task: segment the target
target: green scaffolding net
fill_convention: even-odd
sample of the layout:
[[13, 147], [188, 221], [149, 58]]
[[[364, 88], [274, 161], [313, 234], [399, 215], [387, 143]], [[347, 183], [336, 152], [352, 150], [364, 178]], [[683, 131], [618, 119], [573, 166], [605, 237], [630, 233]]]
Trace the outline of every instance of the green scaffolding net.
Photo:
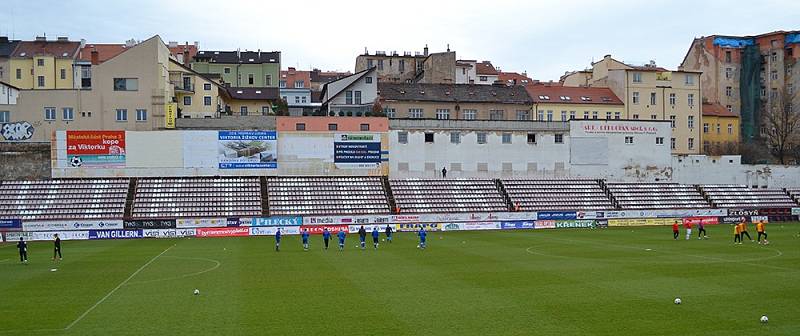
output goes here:
[[740, 73], [741, 131], [742, 141], [746, 143], [751, 143], [758, 140], [760, 125], [760, 93], [761, 89], [760, 85], [761, 57], [758, 47], [753, 45], [747, 45], [742, 52], [742, 64]]

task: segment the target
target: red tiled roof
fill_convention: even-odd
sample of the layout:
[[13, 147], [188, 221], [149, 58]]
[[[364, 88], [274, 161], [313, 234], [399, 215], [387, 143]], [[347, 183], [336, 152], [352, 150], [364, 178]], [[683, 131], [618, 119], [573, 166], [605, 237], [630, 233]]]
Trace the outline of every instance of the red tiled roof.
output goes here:
[[476, 64], [476, 73], [479, 75], [498, 75], [498, 72], [492, 64], [488, 61], [484, 61]]
[[172, 56], [177, 58], [177, 54], [183, 54], [185, 50], [189, 52], [188, 58], [183, 61], [188, 64], [194, 57], [197, 54], [198, 50], [197, 46], [193, 44], [186, 44], [182, 45], [178, 45], [177, 47], [168, 47]]
[[534, 83], [533, 79], [525, 75], [514, 72], [500, 72], [497, 79], [508, 85], [530, 85]]
[[735, 113], [728, 111], [727, 108], [718, 103], [702, 103], [702, 114], [705, 116], [731, 117], [739, 117]]
[[548, 103], [571, 104], [591, 104], [614, 105], [623, 105], [623, 103], [609, 88], [591, 87], [572, 87], [557, 85], [541, 84], [526, 86], [526, 90], [531, 97], [534, 103]]
[[128, 49], [125, 44], [87, 44], [82, 48], [81, 48], [77, 58], [80, 60], [91, 62], [91, 52], [95, 49], [98, 53], [98, 60], [100, 64], [120, 54]]
[[80, 46], [80, 42], [66, 41], [20, 41], [12, 57], [32, 57], [38, 55], [51, 55], [57, 58], [74, 58], [76, 55]]
[[311, 80], [311, 71], [307, 71], [297, 70], [293, 67], [289, 67], [288, 70], [280, 70], [280, 80], [285, 81], [286, 85], [285, 88], [295, 88], [295, 81], [303, 81], [303, 88], [310, 88]]

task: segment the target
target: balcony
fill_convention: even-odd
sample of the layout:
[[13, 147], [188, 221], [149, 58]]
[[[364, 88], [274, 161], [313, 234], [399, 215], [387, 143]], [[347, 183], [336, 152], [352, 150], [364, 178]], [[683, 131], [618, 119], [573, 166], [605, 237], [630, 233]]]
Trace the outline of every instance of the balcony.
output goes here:
[[176, 92], [193, 93], [195, 92], [195, 88], [194, 83], [177, 82], [173, 81], [170, 83], [173, 85]]

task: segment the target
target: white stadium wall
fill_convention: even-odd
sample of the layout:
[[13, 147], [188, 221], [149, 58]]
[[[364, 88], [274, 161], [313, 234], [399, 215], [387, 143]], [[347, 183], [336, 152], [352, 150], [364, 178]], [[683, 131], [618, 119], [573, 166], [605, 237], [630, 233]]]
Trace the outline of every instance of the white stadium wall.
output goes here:
[[[563, 132], [563, 143], [555, 143], [555, 133], [536, 132], [536, 143], [527, 143], [527, 132], [519, 131], [478, 131], [464, 130], [460, 131], [460, 143], [451, 143], [451, 130], [426, 131], [418, 130], [391, 130], [389, 140], [391, 151], [389, 159], [391, 178], [432, 178], [441, 177], [442, 168], [447, 168], [447, 178], [556, 178], [569, 176], [569, 135]], [[400, 132], [408, 132], [407, 143], [399, 143], [398, 138]], [[486, 133], [486, 144], [478, 144], [478, 132]], [[503, 133], [511, 133], [511, 143], [503, 143]], [[433, 133], [433, 142], [425, 143], [425, 133]]]
[[764, 165], [745, 165], [740, 163], [740, 156], [719, 156], [690, 155], [686, 156], [676, 156], [672, 157], [673, 177], [672, 181], [687, 184], [736, 184], [762, 188], [775, 188], [800, 187], [800, 166]]
[[[672, 174], [670, 141], [671, 135], [671, 124], [667, 121], [593, 120], [571, 120], [570, 125], [570, 171], [572, 177], [600, 178], [612, 181], [646, 181], [669, 180]], [[657, 144], [657, 138], [662, 139]], [[626, 141], [626, 137], [633, 142]]]

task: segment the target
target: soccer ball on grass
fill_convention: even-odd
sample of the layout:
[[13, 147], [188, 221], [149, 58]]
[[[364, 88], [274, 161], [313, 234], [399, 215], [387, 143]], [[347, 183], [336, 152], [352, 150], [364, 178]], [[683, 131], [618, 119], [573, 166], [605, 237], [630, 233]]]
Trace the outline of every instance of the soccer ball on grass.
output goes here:
[[195, 289], [193, 293], [195, 295], [199, 295], [200, 293], [199, 289]]
[[683, 301], [679, 298], [675, 298], [674, 302], [676, 305], [680, 305], [682, 302]]
[[767, 323], [769, 320], [767, 316], [766, 315], [762, 315], [760, 319], [760, 322], [763, 323]]

